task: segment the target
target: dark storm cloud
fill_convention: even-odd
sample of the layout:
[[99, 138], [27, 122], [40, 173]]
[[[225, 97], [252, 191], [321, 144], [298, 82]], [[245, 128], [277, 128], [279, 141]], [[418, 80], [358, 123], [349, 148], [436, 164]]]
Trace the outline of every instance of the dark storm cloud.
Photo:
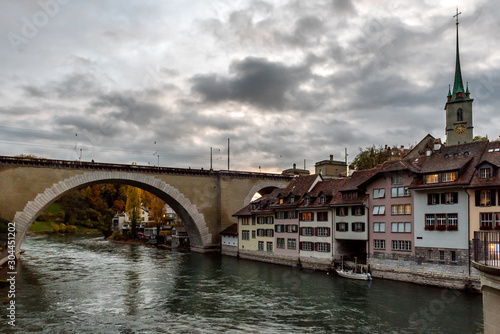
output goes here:
[[47, 96], [47, 92], [40, 88], [32, 85], [26, 85], [21, 87], [24, 91], [27, 96], [35, 98], [42, 98]]
[[292, 99], [293, 93], [297, 91], [300, 84], [310, 76], [310, 69], [306, 66], [288, 66], [282, 63], [268, 61], [267, 59], [261, 58], [248, 57], [241, 61], [234, 61], [230, 67], [231, 76], [227, 77], [215, 74], [203, 75], [197, 75], [191, 78], [192, 86], [193, 91], [202, 95], [207, 102], [235, 101], [248, 103], [261, 108], [268, 108], [282, 110], [288, 103]]

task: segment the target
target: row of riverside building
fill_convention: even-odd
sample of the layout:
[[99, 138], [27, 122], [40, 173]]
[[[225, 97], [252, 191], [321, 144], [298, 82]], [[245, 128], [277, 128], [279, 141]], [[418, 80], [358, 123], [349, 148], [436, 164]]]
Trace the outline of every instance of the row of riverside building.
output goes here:
[[[342, 256], [357, 257], [365, 261], [371, 268], [372, 276], [446, 287], [479, 289], [479, 273], [472, 266], [474, 232], [482, 230], [500, 231], [500, 141], [474, 141], [472, 104], [469, 89], [463, 85], [460, 63], [457, 26], [456, 64], [453, 90], [449, 89], [445, 107], [445, 124], [446, 144], [429, 134], [410, 150], [398, 150], [394, 158], [370, 170], [358, 170], [345, 178], [332, 158], [322, 162], [314, 175], [306, 175], [308, 171], [295, 169], [286, 171], [297, 175], [286, 188], [274, 190], [249, 204], [235, 214], [238, 223], [221, 233], [223, 253], [256, 260], [315, 269], [332, 270]], [[492, 256], [500, 257], [500, 249], [490, 250]]]
[[431, 285], [459, 288], [479, 288], [479, 275], [471, 265], [473, 231], [500, 229], [500, 142], [482, 141], [450, 146], [441, 145], [439, 141], [429, 135], [401, 160], [386, 162], [372, 169], [356, 171], [349, 177], [331, 179], [318, 174], [295, 177], [286, 188], [273, 190], [234, 214], [239, 222], [222, 235], [233, 235], [233, 244], [224, 243], [223, 252], [243, 258], [320, 270], [332, 270], [342, 257], [366, 259], [374, 276]]

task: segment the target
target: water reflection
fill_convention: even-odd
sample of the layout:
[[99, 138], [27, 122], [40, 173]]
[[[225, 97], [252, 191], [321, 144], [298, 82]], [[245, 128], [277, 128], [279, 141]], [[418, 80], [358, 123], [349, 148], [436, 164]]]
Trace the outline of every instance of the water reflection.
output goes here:
[[[17, 322], [16, 331], [23, 332], [62, 333], [155, 333], [159, 332], [216, 333], [224, 332], [243, 333], [405, 333], [482, 333], [482, 296], [377, 279], [372, 283], [345, 280], [325, 273], [255, 262], [212, 254], [187, 254], [148, 248], [138, 245], [111, 244], [96, 237], [61, 237], [29, 238], [23, 245], [26, 250], [18, 269]], [[5, 333], [9, 329], [5, 321], [0, 324], [0, 331]], [[0, 293], [7, 294], [5, 288]]]

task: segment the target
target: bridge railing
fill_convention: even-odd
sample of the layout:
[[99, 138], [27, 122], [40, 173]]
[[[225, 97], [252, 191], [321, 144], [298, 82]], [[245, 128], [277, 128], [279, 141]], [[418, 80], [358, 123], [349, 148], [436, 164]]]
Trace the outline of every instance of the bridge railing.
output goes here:
[[473, 244], [474, 246], [474, 261], [481, 264], [487, 266], [500, 268], [500, 231], [475, 231], [474, 234]]

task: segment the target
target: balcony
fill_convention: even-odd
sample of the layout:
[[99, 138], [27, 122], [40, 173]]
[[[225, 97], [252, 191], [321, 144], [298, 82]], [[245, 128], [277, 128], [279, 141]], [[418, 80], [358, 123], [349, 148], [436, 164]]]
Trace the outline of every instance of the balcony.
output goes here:
[[473, 242], [474, 246], [474, 261], [481, 266], [490, 267], [494, 270], [496, 269], [500, 270], [500, 231], [474, 231], [474, 238]]

